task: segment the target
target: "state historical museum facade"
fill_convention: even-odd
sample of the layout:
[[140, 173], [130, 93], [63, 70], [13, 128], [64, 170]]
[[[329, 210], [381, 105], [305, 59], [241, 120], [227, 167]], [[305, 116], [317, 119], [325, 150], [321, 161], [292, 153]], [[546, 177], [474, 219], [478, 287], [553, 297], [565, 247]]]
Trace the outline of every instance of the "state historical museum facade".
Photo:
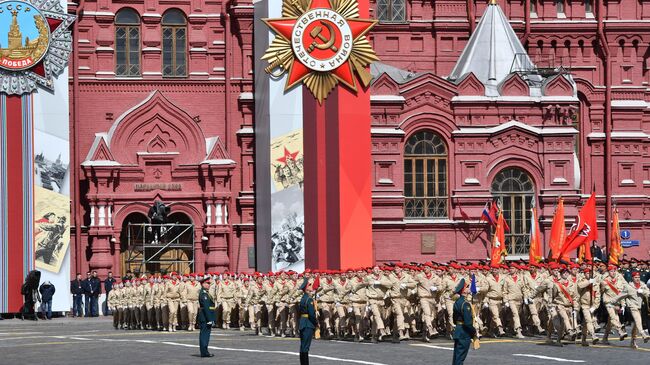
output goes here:
[[[531, 209], [537, 209], [546, 243], [556, 201], [563, 196], [569, 223], [595, 185], [598, 198], [600, 245], [605, 243], [608, 206], [615, 203], [621, 215], [621, 227], [642, 245], [625, 250], [629, 256], [647, 257], [646, 241], [650, 232], [650, 142], [649, 41], [650, 1], [616, 0], [602, 4], [598, 1], [498, 1], [499, 5], [459, 0], [434, 1], [380, 0], [371, 4], [371, 13], [381, 21], [369, 36], [382, 62], [373, 65], [371, 90], [373, 165], [373, 247], [376, 262], [487, 258], [490, 238], [479, 218], [486, 202], [497, 196], [502, 202], [511, 231], [507, 236], [511, 257], [527, 256]], [[255, 190], [253, 68], [253, 4], [249, 1], [96, 1], [69, 6], [69, 10], [80, 15], [76, 24], [70, 82], [73, 196], [72, 213], [72, 273], [89, 269], [122, 273], [139, 258], [127, 245], [137, 235], [131, 226], [143, 222], [154, 199], [170, 205], [172, 222], [191, 225], [193, 232], [179, 232], [189, 246], [167, 254], [194, 264], [195, 271], [255, 270]]]

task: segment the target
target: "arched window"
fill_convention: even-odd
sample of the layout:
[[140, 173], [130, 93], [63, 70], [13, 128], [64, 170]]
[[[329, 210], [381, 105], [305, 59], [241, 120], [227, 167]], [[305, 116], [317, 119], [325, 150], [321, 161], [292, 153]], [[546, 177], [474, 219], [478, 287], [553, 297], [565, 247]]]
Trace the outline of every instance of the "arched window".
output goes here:
[[186, 19], [184, 14], [178, 9], [170, 9], [162, 16], [162, 40], [163, 66], [162, 75], [168, 77], [182, 77], [187, 75], [186, 38]]
[[555, 0], [556, 8], [557, 13], [558, 17], [565, 17], [565, 5], [564, 0]]
[[445, 143], [439, 135], [430, 131], [420, 131], [411, 136], [406, 143], [404, 158], [404, 178], [405, 218], [446, 218], [448, 205], [447, 182], [447, 149]]
[[135, 10], [128, 8], [124, 8], [119, 10], [115, 17], [115, 45], [116, 63], [115, 74], [118, 76], [139, 76], [141, 72], [140, 61], [140, 16]]
[[530, 3], [530, 14], [533, 15], [537, 16], [537, 0], [531, 0]]
[[521, 169], [514, 167], [510, 167], [499, 172], [495, 177], [492, 183], [491, 190], [492, 195], [501, 202], [504, 218], [510, 230], [505, 233], [507, 251], [509, 255], [524, 255], [528, 254], [530, 243], [530, 226], [532, 202], [535, 194], [535, 189], [534, 184], [528, 173]]
[[376, 18], [381, 22], [405, 22], [406, 14], [405, 4], [405, 0], [377, 0], [376, 11]]

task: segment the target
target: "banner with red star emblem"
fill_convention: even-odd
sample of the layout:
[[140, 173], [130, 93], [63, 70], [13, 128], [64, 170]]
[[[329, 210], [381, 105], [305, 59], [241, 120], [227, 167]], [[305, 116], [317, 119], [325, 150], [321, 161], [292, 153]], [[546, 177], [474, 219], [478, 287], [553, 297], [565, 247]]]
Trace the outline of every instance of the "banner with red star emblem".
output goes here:
[[356, 74], [363, 87], [368, 87], [372, 78], [366, 67], [378, 59], [366, 36], [372, 27], [376, 24], [376, 20], [359, 19], [359, 8], [357, 0], [294, 0], [283, 2], [282, 18], [264, 19], [265, 23], [273, 30], [276, 36], [263, 57], [270, 64], [264, 69], [268, 73], [277, 76], [288, 73], [285, 90], [289, 90], [302, 82], [311, 92], [320, 104], [339, 82], [354, 92], [358, 89]]

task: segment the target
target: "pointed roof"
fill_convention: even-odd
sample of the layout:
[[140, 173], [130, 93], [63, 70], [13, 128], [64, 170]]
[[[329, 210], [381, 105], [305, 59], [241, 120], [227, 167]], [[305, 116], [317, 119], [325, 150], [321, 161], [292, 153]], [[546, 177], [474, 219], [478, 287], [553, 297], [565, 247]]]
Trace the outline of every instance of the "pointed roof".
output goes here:
[[515, 71], [530, 70], [534, 68], [533, 64], [502, 10], [495, 0], [491, 0], [476, 29], [469, 40], [454, 68], [448, 78], [451, 82], [458, 80], [471, 71], [486, 87], [486, 95], [490, 96], [494, 93], [498, 94], [497, 85], [501, 83], [510, 73]]

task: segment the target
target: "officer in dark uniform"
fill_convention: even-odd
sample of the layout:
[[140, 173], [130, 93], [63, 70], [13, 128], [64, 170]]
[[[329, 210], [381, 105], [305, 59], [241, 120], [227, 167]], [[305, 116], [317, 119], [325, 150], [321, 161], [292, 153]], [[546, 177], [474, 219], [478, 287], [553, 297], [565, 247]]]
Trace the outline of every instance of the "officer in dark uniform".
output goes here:
[[199, 293], [199, 301], [198, 322], [200, 326], [199, 342], [200, 350], [200, 357], [213, 357], [214, 355], [208, 352], [208, 346], [210, 338], [212, 325], [216, 322], [215, 303], [209, 292], [211, 281], [209, 277], [201, 282], [202, 287]]
[[300, 315], [299, 329], [300, 337], [300, 365], [309, 365], [309, 351], [312, 339], [318, 323], [316, 316], [316, 304], [312, 296], [319, 283], [318, 278], [315, 279], [313, 284], [309, 285], [309, 279], [305, 278], [299, 289], [304, 292], [299, 304], [298, 310]]
[[453, 308], [453, 318], [455, 325], [453, 336], [454, 342], [453, 365], [462, 365], [468, 353], [472, 339], [476, 336], [476, 331], [473, 325], [473, 318], [471, 304], [465, 300], [465, 296], [467, 289], [465, 285], [465, 280], [461, 279], [454, 292], [460, 296], [455, 302]]

